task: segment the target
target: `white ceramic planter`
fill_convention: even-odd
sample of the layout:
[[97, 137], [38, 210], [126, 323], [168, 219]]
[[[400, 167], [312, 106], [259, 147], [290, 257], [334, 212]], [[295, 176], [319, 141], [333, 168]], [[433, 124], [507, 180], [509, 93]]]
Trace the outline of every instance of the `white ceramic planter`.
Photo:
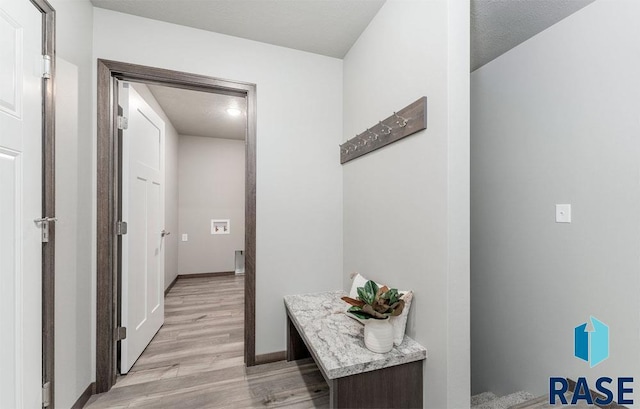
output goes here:
[[385, 353], [390, 351], [393, 347], [393, 326], [388, 318], [383, 320], [370, 318], [365, 321], [364, 336], [365, 346], [370, 350], [377, 353]]

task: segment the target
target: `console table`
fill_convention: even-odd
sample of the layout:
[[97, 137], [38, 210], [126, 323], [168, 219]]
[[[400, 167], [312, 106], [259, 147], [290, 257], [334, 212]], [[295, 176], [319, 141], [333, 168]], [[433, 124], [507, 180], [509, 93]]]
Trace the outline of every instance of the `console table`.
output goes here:
[[284, 300], [287, 313], [287, 361], [310, 357], [314, 359], [329, 386], [331, 408], [421, 408], [423, 403], [423, 362], [426, 358], [426, 349], [406, 335], [401, 345], [384, 354], [373, 353], [364, 346], [364, 326], [344, 314], [349, 305], [339, 298], [346, 294], [341, 291], [285, 296]]

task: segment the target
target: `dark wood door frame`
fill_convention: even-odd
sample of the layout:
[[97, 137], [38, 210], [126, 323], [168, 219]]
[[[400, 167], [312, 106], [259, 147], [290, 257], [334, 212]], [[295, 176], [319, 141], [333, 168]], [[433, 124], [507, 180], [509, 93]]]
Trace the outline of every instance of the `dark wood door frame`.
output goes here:
[[[50, 71], [48, 76], [43, 75], [42, 84], [42, 208], [42, 217], [55, 218], [55, 72], [56, 50], [55, 28], [56, 16], [54, 8], [45, 0], [31, 0], [31, 2], [42, 15], [42, 54], [49, 57], [51, 62]], [[48, 408], [53, 409], [55, 405], [54, 387], [55, 337], [54, 331], [55, 322], [55, 223], [49, 223], [49, 241], [42, 244], [42, 385], [48, 385], [49, 401]]]
[[246, 195], [245, 208], [245, 362], [247, 366], [255, 366], [255, 261], [256, 239], [256, 85], [252, 84], [157, 68], [107, 60], [99, 59], [97, 72], [97, 265], [96, 370], [96, 393], [106, 392], [116, 383], [117, 345], [116, 336], [118, 303], [117, 296], [118, 242], [115, 225], [118, 220], [119, 178], [117, 122], [116, 79], [168, 86], [193, 90], [245, 96], [247, 100], [247, 129], [246, 152], [245, 189]]

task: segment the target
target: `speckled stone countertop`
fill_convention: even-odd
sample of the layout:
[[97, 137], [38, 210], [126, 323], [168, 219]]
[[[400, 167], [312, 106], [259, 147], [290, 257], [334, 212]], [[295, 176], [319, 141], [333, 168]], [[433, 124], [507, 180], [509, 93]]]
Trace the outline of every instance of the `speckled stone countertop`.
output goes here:
[[316, 361], [327, 378], [333, 379], [416, 361], [425, 359], [427, 355], [425, 348], [406, 335], [401, 345], [393, 348], [390, 352], [383, 354], [375, 353], [367, 349], [364, 343], [364, 326], [345, 314], [349, 305], [339, 298], [345, 295], [342, 291], [285, 296], [284, 301], [289, 315]]

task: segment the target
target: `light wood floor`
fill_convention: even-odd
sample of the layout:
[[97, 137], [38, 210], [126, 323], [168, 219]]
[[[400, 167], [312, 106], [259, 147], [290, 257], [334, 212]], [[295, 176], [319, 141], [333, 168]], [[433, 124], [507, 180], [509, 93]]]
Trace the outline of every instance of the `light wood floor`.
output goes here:
[[[244, 278], [240, 276], [215, 277], [179, 279], [165, 298], [165, 323], [128, 374], [119, 378], [112, 390], [104, 394], [92, 397], [86, 407], [93, 409], [106, 408], [229, 408], [270, 407], [311, 408], [328, 407], [328, 387], [313, 361], [281, 362], [245, 368], [243, 361], [243, 350]], [[285, 317], [271, 317], [275, 320]]]

